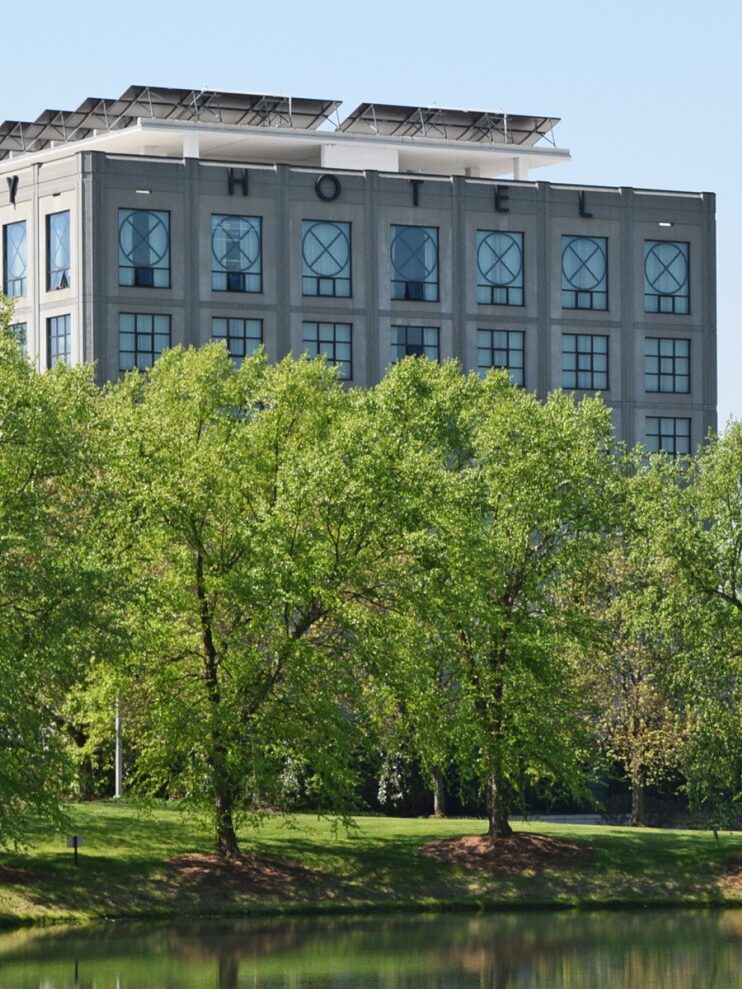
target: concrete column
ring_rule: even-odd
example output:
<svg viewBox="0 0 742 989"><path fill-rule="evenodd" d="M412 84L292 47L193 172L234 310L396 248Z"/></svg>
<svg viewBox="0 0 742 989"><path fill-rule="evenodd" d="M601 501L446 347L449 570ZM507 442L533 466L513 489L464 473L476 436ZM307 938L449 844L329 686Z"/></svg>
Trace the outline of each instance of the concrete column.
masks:
<svg viewBox="0 0 742 989"><path fill-rule="evenodd" d="M636 336L644 337L643 328L635 329L634 260L633 240L634 214L634 193L632 188L620 188L620 236L619 240L620 262L618 266L621 311L620 338L621 370L620 379L609 365L609 382L612 391L618 387L617 399L611 404L619 406L621 413L621 434L629 445L644 439L644 431L637 426L634 402L638 381L643 382L643 359L637 359ZM610 290L617 291L609 282L609 313L611 304ZM609 244L609 279L611 257ZM639 392L643 397L643 387Z"/></svg>
<svg viewBox="0 0 742 989"><path fill-rule="evenodd" d="M290 185L290 172L288 166L276 165L276 236L275 240L276 254L274 262L276 274L276 348L275 359L280 360L291 351L291 316L290 299L292 272L292 254L290 240L290 211L289 207Z"/></svg>
<svg viewBox="0 0 742 989"><path fill-rule="evenodd" d="M551 285L551 257L553 249L551 231L551 186L547 183L538 183L540 240L535 246L537 263L537 285L530 289L526 283L526 292L536 290L539 301L537 329L538 335L538 363L535 379L531 368L526 367L526 387L531 391L535 385L539 399L544 399L551 387L551 338L553 331L551 319L552 308Z"/></svg>
<svg viewBox="0 0 742 989"><path fill-rule="evenodd" d="M200 146L199 135L191 132L185 134L183 140L183 158L192 158L196 159L200 157Z"/></svg>
<svg viewBox="0 0 742 989"><path fill-rule="evenodd" d="M451 230L452 242L451 247L452 263L451 267L452 289L452 354L460 360L463 370L467 368L466 325L466 296L470 288L466 278L466 263L465 199L467 188L463 177L457 176L452 178L452 217Z"/></svg>
<svg viewBox="0 0 742 989"><path fill-rule="evenodd" d="M528 181L529 175L527 164L523 158L515 157L513 160L513 177L515 181Z"/></svg>
<svg viewBox="0 0 742 989"><path fill-rule="evenodd" d="M365 307L366 315L366 382L355 382L360 385L369 386L378 380L385 359L382 355L380 336L379 306L380 302L379 274L380 268L379 243L380 239L378 202L379 188L379 175L377 170L368 170L365 174L364 224L365 230L364 243L356 248L364 254L366 293ZM354 339L353 348L360 346L360 341Z"/></svg>
<svg viewBox="0 0 742 989"><path fill-rule="evenodd" d="M702 275L703 309L699 313L704 330L700 341L692 340L691 347L703 346L703 376L702 380L703 396L703 437L692 437L692 442L703 440L709 428L718 431L717 400L717 335L716 240L715 230L716 196L712 193L703 193L704 218L703 239L703 258L699 260L690 255L690 265L702 263ZM699 360L700 355L691 353L692 364ZM691 297L691 308L694 301Z"/></svg>

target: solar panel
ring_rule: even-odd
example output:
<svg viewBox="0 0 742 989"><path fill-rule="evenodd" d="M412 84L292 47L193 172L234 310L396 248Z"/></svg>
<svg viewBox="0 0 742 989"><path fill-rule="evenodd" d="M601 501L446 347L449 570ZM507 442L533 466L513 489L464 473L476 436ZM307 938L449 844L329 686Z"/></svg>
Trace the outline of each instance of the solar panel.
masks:
<svg viewBox="0 0 742 989"><path fill-rule="evenodd" d="M398 137L408 137L530 146L549 134L560 118L511 115L502 112L482 111L367 103L362 103L339 125L339 130L346 133Z"/></svg>
<svg viewBox="0 0 742 989"><path fill-rule="evenodd" d="M140 118L189 122L216 122L231 126L257 126L312 130L317 128L335 113L341 101L300 98L261 94L223 93L215 91L131 86L117 99L89 97L74 111L46 110L33 122L6 121L0 125L0 159L5 158L12 152L21 153L42 150L52 143L81 140L97 131L119 130L133 125Z"/></svg>

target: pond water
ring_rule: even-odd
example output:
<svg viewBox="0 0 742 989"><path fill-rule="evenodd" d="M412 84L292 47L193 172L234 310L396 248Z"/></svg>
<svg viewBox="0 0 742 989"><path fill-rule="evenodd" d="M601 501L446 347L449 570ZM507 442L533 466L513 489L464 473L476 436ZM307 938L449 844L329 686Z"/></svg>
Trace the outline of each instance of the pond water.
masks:
<svg viewBox="0 0 742 989"><path fill-rule="evenodd" d="M244 989L498 989L727 989L742 987L742 911L646 911L638 912L560 912L326 919L212 921L178 926L112 924L93 929L23 930L0 935L0 988L5 989Z"/></svg>

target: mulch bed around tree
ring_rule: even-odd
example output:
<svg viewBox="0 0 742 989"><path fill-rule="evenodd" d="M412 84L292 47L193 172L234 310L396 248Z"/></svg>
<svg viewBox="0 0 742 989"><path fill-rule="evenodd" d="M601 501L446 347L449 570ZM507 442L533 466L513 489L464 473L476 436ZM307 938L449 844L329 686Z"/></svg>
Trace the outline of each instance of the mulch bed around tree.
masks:
<svg viewBox="0 0 742 989"><path fill-rule="evenodd" d="M7 884L28 885L37 881L38 875L26 869L0 866L0 884Z"/></svg>
<svg viewBox="0 0 742 989"><path fill-rule="evenodd" d="M727 864L726 871L724 878L724 884L736 890L742 890L742 859L734 859Z"/></svg>
<svg viewBox="0 0 742 989"><path fill-rule="evenodd" d="M284 896L313 885L324 878L320 874L295 863L252 854L245 854L234 860L223 859L214 854L188 853L170 859L166 862L181 887L206 889L215 888L234 893Z"/></svg>
<svg viewBox="0 0 742 989"><path fill-rule="evenodd" d="M420 853L444 862L461 864L482 871L518 874L527 870L538 871L547 868L579 868L590 864L593 855L592 849L574 843L544 835L519 833L506 837L493 839L486 835L458 837L438 840L423 846Z"/></svg>

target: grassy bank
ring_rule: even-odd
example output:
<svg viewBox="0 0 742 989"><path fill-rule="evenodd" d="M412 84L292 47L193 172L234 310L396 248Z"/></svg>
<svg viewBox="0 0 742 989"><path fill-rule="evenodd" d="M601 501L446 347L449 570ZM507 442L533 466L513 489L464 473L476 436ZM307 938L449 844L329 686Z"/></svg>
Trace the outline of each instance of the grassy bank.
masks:
<svg viewBox="0 0 742 989"><path fill-rule="evenodd" d="M210 872L204 855L212 851L208 833L175 810L162 808L143 815L124 803L81 805L72 808L73 830L83 837L77 869L63 835L40 831L23 854L0 854L0 921L6 924L59 921L89 921L101 918L330 911L499 907L742 904L742 882L728 881L729 863L742 860L742 834L696 832L519 823L518 830L542 833L591 848L589 862L512 871L489 871L433 860L418 853L423 844L437 839L484 832L483 821L361 817L353 834L334 833L329 823L307 815L298 816L291 827L281 818L270 818L259 831L245 829L240 835L243 852L270 859L277 868L262 868L263 859L247 859L238 874Z"/></svg>

